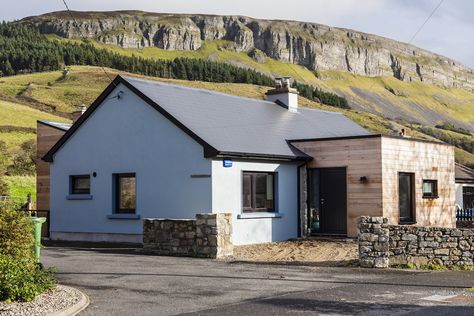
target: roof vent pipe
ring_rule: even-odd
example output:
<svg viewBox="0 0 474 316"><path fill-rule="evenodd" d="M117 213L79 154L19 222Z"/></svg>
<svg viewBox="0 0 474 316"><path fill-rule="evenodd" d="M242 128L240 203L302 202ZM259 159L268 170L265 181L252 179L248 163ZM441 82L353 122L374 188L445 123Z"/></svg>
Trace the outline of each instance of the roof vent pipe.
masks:
<svg viewBox="0 0 474 316"><path fill-rule="evenodd" d="M287 76L282 78L275 78L275 88L270 90L266 92L266 99L269 101L274 102L278 104L283 106L292 112L298 112L298 93L296 89L292 88L290 83L292 78Z"/></svg>

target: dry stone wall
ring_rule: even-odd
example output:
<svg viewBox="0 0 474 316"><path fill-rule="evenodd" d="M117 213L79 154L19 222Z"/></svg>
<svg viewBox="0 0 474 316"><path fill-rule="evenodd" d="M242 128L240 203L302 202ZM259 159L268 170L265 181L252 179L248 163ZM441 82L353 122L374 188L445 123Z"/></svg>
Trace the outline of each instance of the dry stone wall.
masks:
<svg viewBox="0 0 474 316"><path fill-rule="evenodd" d="M143 247L145 251L160 255L177 256L184 256L208 258L224 258L233 254L231 213L219 213L217 214L197 214L195 220L172 219L144 219L143 228Z"/></svg>
<svg viewBox="0 0 474 316"><path fill-rule="evenodd" d="M362 267L379 268L386 268L391 265L406 264L410 263L417 266L431 264L449 267L454 266L470 266L474 265L474 229L468 229L431 227L423 227L400 225L388 225L388 219L380 217L370 217L364 216L359 218L358 226L359 230L359 254L360 264Z"/></svg>

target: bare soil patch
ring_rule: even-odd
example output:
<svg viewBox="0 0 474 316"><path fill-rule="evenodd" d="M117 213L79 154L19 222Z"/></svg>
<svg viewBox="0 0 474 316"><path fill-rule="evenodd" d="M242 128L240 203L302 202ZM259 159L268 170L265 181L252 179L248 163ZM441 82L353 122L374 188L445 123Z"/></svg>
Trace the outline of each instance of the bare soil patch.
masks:
<svg viewBox="0 0 474 316"><path fill-rule="evenodd" d="M358 258L358 247L357 242L350 240L330 240L308 239L302 240L294 240L282 242L268 243L252 245L238 246L234 246L234 260L241 261L261 262L270 263L284 263L293 264L302 263L310 265L341 266L356 265Z"/></svg>

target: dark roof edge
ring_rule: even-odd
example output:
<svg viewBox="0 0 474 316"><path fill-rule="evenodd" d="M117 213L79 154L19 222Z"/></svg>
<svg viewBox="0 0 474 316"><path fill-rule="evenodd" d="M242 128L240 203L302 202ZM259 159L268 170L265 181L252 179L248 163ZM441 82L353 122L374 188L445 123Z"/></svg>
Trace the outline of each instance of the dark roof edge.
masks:
<svg viewBox="0 0 474 316"><path fill-rule="evenodd" d="M474 184L474 179L470 178L455 178L455 182L457 183L468 184Z"/></svg>
<svg viewBox="0 0 474 316"><path fill-rule="evenodd" d="M74 133L78 129L117 86L120 82L128 88L143 100L168 119L192 138L201 145L203 146L204 152L204 156L207 158L212 157L219 153L219 151L205 141L179 121L167 111L136 88L124 78L119 75L117 75L114 79L86 111L57 142L42 158L45 162L53 162L53 156Z"/></svg>
<svg viewBox="0 0 474 316"><path fill-rule="evenodd" d="M264 154L252 153L230 152L220 152L214 157L221 158L241 158L250 159L263 160L286 161L309 161L313 159L313 157L307 155L305 156L294 156L278 155Z"/></svg>
<svg viewBox="0 0 474 316"><path fill-rule="evenodd" d="M321 141L344 140L350 139L371 138L388 138L404 140L420 142L436 144L441 145L452 146L452 145L444 142L428 140L416 138L405 137L389 135L377 134L369 134L367 135L360 135L348 136L334 137L322 138L300 139L289 140L287 141L291 143L298 142Z"/></svg>
<svg viewBox="0 0 474 316"><path fill-rule="evenodd" d="M54 125L47 121L39 120L37 120L37 123L40 123L49 127L57 129L62 131L66 131L70 129L68 128L69 129L62 128L58 126ZM71 123L58 122L56 123L65 124L69 124Z"/></svg>

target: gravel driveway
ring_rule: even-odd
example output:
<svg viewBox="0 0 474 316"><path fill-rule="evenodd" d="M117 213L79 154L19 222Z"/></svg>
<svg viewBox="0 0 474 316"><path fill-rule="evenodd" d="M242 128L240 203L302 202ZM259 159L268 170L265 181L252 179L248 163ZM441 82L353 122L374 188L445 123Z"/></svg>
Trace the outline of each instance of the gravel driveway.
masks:
<svg viewBox="0 0 474 316"><path fill-rule="evenodd" d="M290 266L225 262L203 259L149 256L136 253L134 249L104 248L89 249L76 247L46 247L43 253L43 265L58 267L57 277L62 284L79 288L90 297L91 304L82 315L169 315L187 313L202 315L243 314L313 314L361 314L386 315L407 313L411 315L443 315L447 313L459 315L474 315L474 299L465 288L474 286L474 272L424 272L367 270L358 268Z"/></svg>

